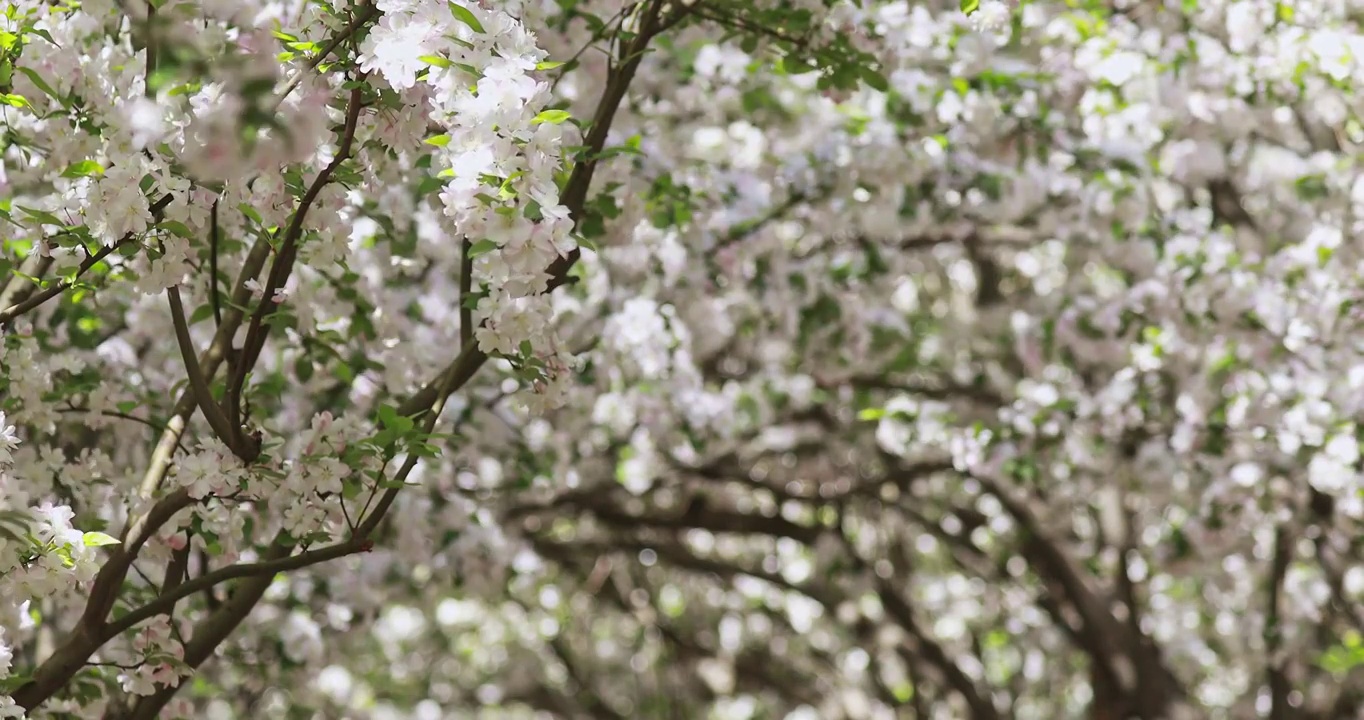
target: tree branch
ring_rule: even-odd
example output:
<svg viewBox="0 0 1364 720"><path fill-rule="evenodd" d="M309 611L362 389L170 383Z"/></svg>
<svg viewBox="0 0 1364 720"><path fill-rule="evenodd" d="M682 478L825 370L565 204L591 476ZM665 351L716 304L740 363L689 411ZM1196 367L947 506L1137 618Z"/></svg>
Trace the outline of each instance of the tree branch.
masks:
<svg viewBox="0 0 1364 720"><path fill-rule="evenodd" d="M143 544L173 516L193 502L186 491L179 490L159 500L154 507L125 530L123 544L112 546L111 556L97 574L82 617L64 643L34 671L32 679L13 693L12 697L19 706L31 710L61 688L87 661L106 640L103 636L105 620L122 586L122 582Z"/></svg>
<svg viewBox="0 0 1364 720"><path fill-rule="evenodd" d="M210 268L209 295L215 321L215 328L221 327L222 321L221 303L218 290L219 276L218 270L219 250L219 204L220 198L215 198L211 207L210 220Z"/></svg>
<svg viewBox="0 0 1364 720"><path fill-rule="evenodd" d="M349 540L321 549L253 563L240 563L219 569L169 587L155 599L110 623L102 633L101 644L145 621L170 611L179 600L234 579L251 578L263 575L271 576L366 551L370 544L367 537L358 535Z"/></svg>
<svg viewBox="0 0 1364 720"><path fill-rule="evenodd" d="M212 378L220 365L231 351L233 338L245 315L242 309L252 293L247 287L247 282L256 278L269 255L271 247L263 237L254 244L243 264L228 309L211 345L199 359L205 379ZM193 390L186 387L178 399L166 428L153 452L152 457L139 489L141 497L150 497L155 494L166 474L172 452L179 442L187 421L197 404Z"/></svg>
<svg viewBox="0 0 1364 720"><path fill-rule="evenodd" d="M380 12L372 2L365 2L361 11L352 17L351 21L323 46L308 64L306 68L295 75L281 92L275 103L275 109L301 84L304 78L326 60L333 51L365 25L379 16Z"/></svg>
<svg viewBox="0 0 1364 720"><path fill-rule="evenodd" d="M641 61L648 43L661 28L656 23L663 2L656 0L647 9L624 63L608 82L587 139L588 150L572 172L561 199L576 224L580 221L598 157L605 144L611 122ZM136 550L131 547L124 561L107 563L98 578L84 617L66 644L13 697L28 710L50 697L99 646L100 630L110 605L95 601L94 593L111 594L119 585ZM251 320L246 344L228 388L235 406L248 368L253 366L265 341L264 320L275 310L273 295L289 279L305 213L340 160L349 154L359 110L358 88L352 95L341 151L306 194L286 234L285 244L272 267L266 293ZM196 669L251 611L274 577L270 574L245 577L239 582L228 600L196 627L183 660ZM399 406L403 415L414 416L431 411L466 383L488 358L473 345L462 349L459 355L432 381ZM204 379L211 378L231 346L231 340L245 315L233 306L240 306L250 299L244 283L257 274L269 252L268 242L258 242L239 276L234 301L201 365ZM169 458L197 401L188 388L176 404L176 412L156 449L141 489L144 496L154 493L165 477ZM178 685L140 699L132 711L131 718L153 718L175 694ZM577 249L549 265L550 290L563 284L581 252ZM357 537L363 537L381 521L397 490L390 489L361 527ZM292 548L276 546L265 562L288 559ZM191 585L192 580L175 589L174 594ZM77 656L80 660L72 668L69 661Z"/></svg>
<svg viewBox="0 0 1364 720"><path fill-rule="evenodd" d="M240 397L246 376L254 366L269 334L269 326L264 323L278 308L281 303L275 300L276 293L285 285L292 273L296 258L306 216L324 187L341 164L350 158L362 103L362 87L357 85L351 92L339 147L333 159L316 177L303 196L289 226L268 277L262 297L251 319L243 346L241 360L234 368L234 374L229 380L223 403L235 410L240 407Z"/></svg>
<svg viewBox="0 0 1364 720"><path fill-rule="evenodd" d="M41 278L49 271L54 259L49 255L43 255L35 251L24 260L17 273L12 276L0 292L0 308L10 308L24 302L37 287L27 277Z"/></svg>
<svg viewBox="0 0 1364 720"><path fill-rule="evenodd" d="M460 320L460 346L461 352L472 345L474 337L474 331L472 315L473 308L468 305L471 299L473 260L470 254L472 249L472 241L466 236L462 242L461 253L460 284L459 300L460 304L459 312Z"/></svg>
<svg viewBox="0 0 1364 720"><path fill-rule="evenodd" d="M239 429L233 427L221 408L213 398L211 389L198 363L186 319L178 287L172 286L167 291L175 334L184 363L191 390L202 412L216 434L239 459L246 463L252 462L260 455L259 443L248 444Z"/></svg>
<svg viewBox="0 0 1364 720"><path fill-rule="evenodd" d="M1283 630L1281 626L1281 601L1282 587L1291 558L1293 539L1287 528L1282 525L1276 528L1270 575L1266 584L1266 614L1263 631L1267 663L1266 678L1270 693L1269 720L1290 720L1295 712L1289 701L1292 686L1285 671L1283 660L1278 656L1283 640Z"/></svg>
<svg viewBox="0 0 1364 720"><path fill-rule="evenodd" d="M135 233L129 232L112 245L104 246L84 260L80 265L75 276L70 280L62 280L16 304L0 310L0 329L6 328L16 319L39 307L68 289L84 274L115 251L135 238ZM174 199L168 192L149 207L155 222L160 219L161 213Z"/></svg>

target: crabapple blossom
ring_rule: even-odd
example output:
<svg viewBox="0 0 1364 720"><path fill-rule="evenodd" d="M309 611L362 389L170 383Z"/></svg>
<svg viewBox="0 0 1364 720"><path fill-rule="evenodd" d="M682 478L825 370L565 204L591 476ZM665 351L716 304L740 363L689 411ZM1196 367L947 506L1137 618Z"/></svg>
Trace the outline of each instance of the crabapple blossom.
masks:
<svg viewBox="0 0 1364 720"><path fill-rule="evenodd" d="M1345 718L1364 711L1364 601L1360 251L1362 107L1351 86L1364 46L1357 3L816 0L287 0L46 3L21 0L0 19L0 717L711 718Z"/></svg>

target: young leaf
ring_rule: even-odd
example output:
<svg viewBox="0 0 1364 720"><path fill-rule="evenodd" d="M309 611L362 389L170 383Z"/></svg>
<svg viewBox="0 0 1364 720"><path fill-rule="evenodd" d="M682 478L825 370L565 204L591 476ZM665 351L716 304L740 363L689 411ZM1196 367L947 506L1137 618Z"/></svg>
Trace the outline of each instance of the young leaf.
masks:
<svg viewBox="0 0 1364 720"><path fill-rule="evenodd" d="M467 25L477 33L484 33L485 31L483 27L475 15L466 8L453 2L449 2L450 11L455 18Z"/></svg>
<svg viewBox="0 0 1364 720"><path fill-rule="evenodd" d="M111 545L120 544L119 540L111 536L101 532L85 532L83 535L83 544L88 547L97 547Z"/></svg>
<svg viewBox="0 0 1364 720"><path fill-rule="evenodd" d="M870 67L860 66L858 70L860 78L869 86L880 92L886 92L889 88L888 82L884 75Z"/></svg>
<svg viewBox="0 0 1364 720"><path fill-rule="evenodd" d="M476 242L471 246L468 254L470 258L474 258L497 249L497 245L493 240L484 239Z"/></svg>
<svg viewBox="0 0 1364 720"><path fill-rule="evenodd" d="M543 123L560 124L570 119L571 115L567 111L555 109L551 109L540 112L532 121L532 124L539 124Z"/></svg>

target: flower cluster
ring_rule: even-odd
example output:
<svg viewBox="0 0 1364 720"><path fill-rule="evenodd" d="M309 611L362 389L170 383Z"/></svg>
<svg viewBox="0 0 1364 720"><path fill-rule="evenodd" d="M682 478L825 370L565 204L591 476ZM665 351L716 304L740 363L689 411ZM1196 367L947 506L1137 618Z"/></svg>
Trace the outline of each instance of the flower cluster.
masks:
<svg viewBox="0 0 1364 720"><path fill-rule="evenodd" d="M0 682L12 672L13 644L34 626L30 613L33 603L44 598L65 596L88 586L98 570L98 546L115 542L113 538L98 532L86 533L73 527L74 511L68 506L45 502L29 508L21 479L12 475L13 452L19 443L15 427L9 424L4 412L0 410ZM0 717L24 717L8 696L0 694Z"/></svg>
<svg viewBox="0 0 1364 720"><path fill-rule="evenodd" d="M551 100L548 83L535 75L546 55L523 25L503 11L432 0L385 3L383 18L362 45L361 69L379 73L394 90L423 95L429 104L429 120L442 132L426 141L438 147L434 164L447 179L439 195L443 210L474 260L475 276L482 290L472 313L479 350L510 358L527 371L537 393L545 395L550 406L560 402L567 373L550 323L552 314L546 292L550 284L549 265L576 249L569 210L560 203L556 175L563 167L564 123L569 113L546 108Z"/></svg>
<svg viewBox="0 0 1364 720"><path fill-rule="evenodd" d="M117 678L124 691L136 695L152 695L159 687L175 687L189 670L183 663L184 647L174 636L169 620L163 616L142 627L132 642L132 652L120 664L127 668Z"/></svg>
<svg viewBox="0 0 1364 720"><path fill-rule="evenodd" d="M1347 80L1361 68L1363 27L1348 3L819 0L493 2L489 0L174 1L143 3L12 3L0 23L0 715L438 718L478 706L484 714L748 718L986 717L1053 718L1105 712L1163 718L1358 715L1364 518L1361 250L1363 107Z"/></svg>

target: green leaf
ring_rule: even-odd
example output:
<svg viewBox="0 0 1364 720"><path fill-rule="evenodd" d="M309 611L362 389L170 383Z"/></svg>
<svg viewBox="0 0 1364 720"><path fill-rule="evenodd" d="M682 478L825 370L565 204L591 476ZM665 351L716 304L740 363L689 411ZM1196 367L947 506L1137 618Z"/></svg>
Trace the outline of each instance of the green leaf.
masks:
<svg viewBox="0 0 1364 720"><path fill-rule="evenodd" d="M57 43L48 30L39 28L30 28L29 32L44 39L59 49L62 47Z"/></svg>
<svg viewBox="0 0 1364 720"><path fill-rule="evenodd" d="M23 206L18 206L19 210L27 215L31 218L37 220L46 225L51 225L59 227L66 227L66 223L51 213L37 209Z"/></svg>
<svg viewBox="0 0 1364 720"><path fill-rule="evenodd" d="M468 255L471 259L479 256L496 250L498 246L494 241L488 239L484 239L473 243L469 250Z"/></svg>
<svg viewBox="0 0 1364 720"><path fill-rule="evenodd" d="M190 325L195 325L213 316L212 305L205 304L196 308L191 315L189 322Z"/></svg>
<svg viewBox="0 0 1364 720"><path fill-rule="evenodd" d="M532 120L532 124L539 124L543 123L560 124L570 119L571 114L563 110L552 109L543 111Z"/></svg>
<svg viewBox="0 0 1364 720"><path fill-rule="evenodd" d="M378 411L378 418L381 424L385 426L392 426L397 423L400 416L395 407L388 405L381 405Z"/></svg>
<svg viewBox="0 0 1364 720"><path fill-rule="evenodd" d="M968 15L972 14L978 9L980 4L979 0L960 0L960 8L962 12Z"/></svg>
<svg viewBox="0 0 1364 720"><path fill-rule="evenodd" d="M64 106L67 105L59 95L37 72L30 68L24 67L16 67L17 70L27 76L34 85Z"/></svg>
<svg viewBox="0 0 1364 720"><path fill-rule="evenodd" d="M314 376L315 367L310 358L306 355L300 355L296 360L294 364L294 373L301 382L307 382Z"/></svg>
<svg viewBox="0 0 1364 720"><path fill-rule="evenodd" d="M16 94L0 94L0 101L13 107L19 108L28 107L30 106L29 102L23 96Z"/></svg>
<svg viewBox="0 0 1364 720"><path fill-rule="evenodd" d="M881 92L887 92L889 88L888 80L879 72L869 67L863 66L858 68L859 75L863 82L874 89Z"/></svg>
<svg viewBox="0 0 1364 720"><path fill-rule="evenodd" d="M451 136L448 133L435 136L423 140L425 144L441 147L448 145L451 140Z"/></svg>
<svg viewBox="0 0 1364 720"><path fill-rule="evenodd" d="M442 69L452 67L453 63L449 60L443 57L435 55L421 55L418 59L432 66L442 68Z"/></svg>
<svg viewBox="0 0 1364 720"><path fill-rule="evenodd" d="M263 224L263 218L255 209L244 203L238 204L238 210L244 215L259 225Z"/></svg>
<svg viewBox="0 0 1364 720"><path fill-rule="evenodd" d="M543 61L536 64L536 70L544 71L545 70L551 70L565 65L565 63L561 61Z"/></svg>
<svg viewBox="0 0 1364 720"><path fill-rule="evenodd" d="M788 56L779 59L775 66L779 74L783 74L798 75L812 72L818 69L816 65L803 59L792 56Z"/></svg>
<svg viewBox="0 0 1364 720"><path fill-rule="evenodd" d="M474 14L466 8L453 2L449 2L450 11L455 18L467 25L477 33L484 33L485 31L483 27Z"/></svg>
<svg viewBox="0 0 1364 720"><path fill-rule="evenodd" d="M416 189L416 195L419 197L424 197L429 194L442 188L444 184L436 177L427 176L421 180Z"/></svg>
<svg viewBox="0 0 1364 720"><path fill-rule="evenodd" d="M119 540L111 536L101 532L87 532L83 534L83 544L87 547L96 547L120 544Z"/></svg>
<svg viewBox="0 0 1364 720"><path fill-rule="evenodd" d="M195 236L193 232L188 226L181 222L173 220L165 220L159 223L159 227L169 231L174 234L183 238L190 239L194 239Z"/></svg>
<svg viewBox="0 0 1364 720"><path fill-rule="evenodd" d="M886 415L886 411L882 408L866 408L858 412L858 419L864 421L874 421L879 420Z"/></svg>

